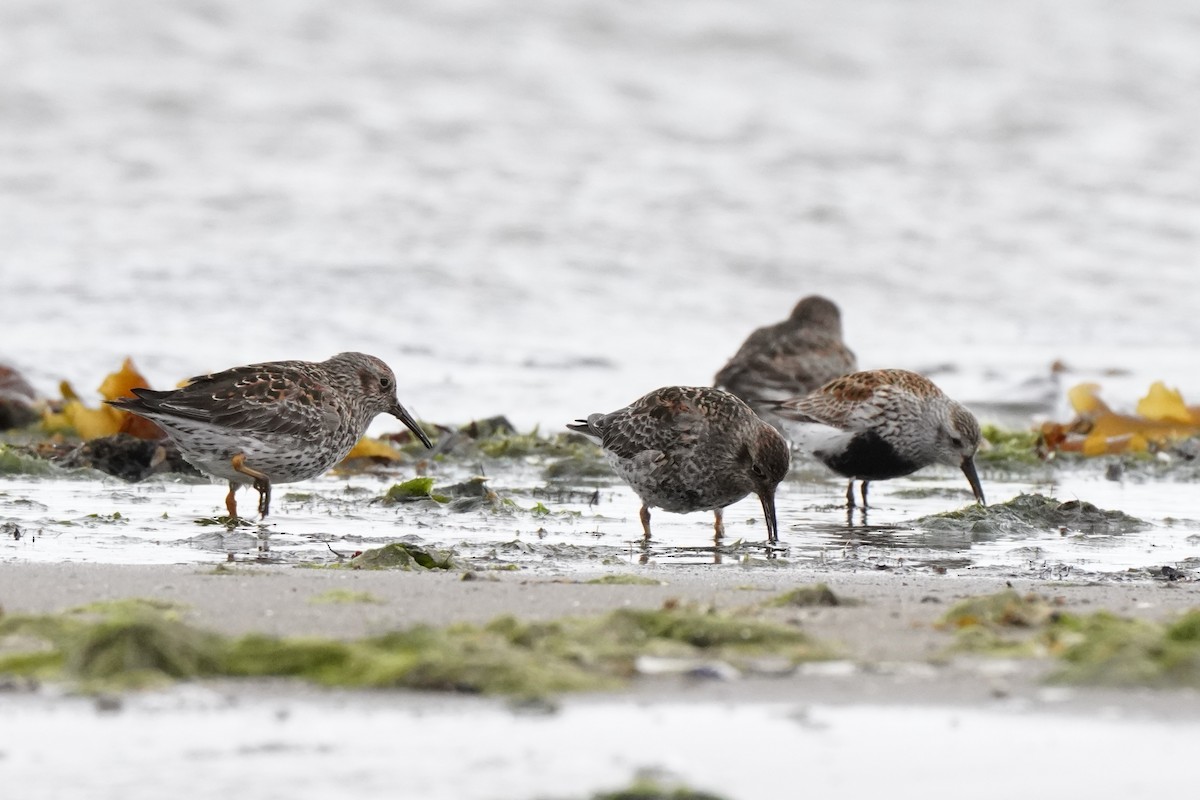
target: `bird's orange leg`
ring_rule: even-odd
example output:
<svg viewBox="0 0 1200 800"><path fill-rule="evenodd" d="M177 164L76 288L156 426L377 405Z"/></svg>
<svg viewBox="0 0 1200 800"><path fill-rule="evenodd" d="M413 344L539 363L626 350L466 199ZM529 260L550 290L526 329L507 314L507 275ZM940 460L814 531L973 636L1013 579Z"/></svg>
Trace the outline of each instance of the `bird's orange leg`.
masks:
<svg viewBox="0 0 1200 800"><path fill-rule="evenodd" d="M237 504L235 494L240 485L233 481L229 481L229 491L225 501L228 514L231 520L237 521Z"/></svg>
<svg viewBox="0 0 1200 800"><path fill-rule="evenodd" d="M714 509L714 523L715 539L719 540L724 537L723 514L723 509Z"/></svg>
<svg viewBox="0 0 1200 800"><path fill-rule="evenodd" d="M245 458L244 454L239 453L230 460L235 471L253 477L253 486L259 493L259 501L258 510L261 516L265 518L269 514L270 492L270 480L268 476L261 472L245 465Z"/></svg>
<svg viewBox="0 0 1200 800"><path fill-rule="evenodd" d="M639 516L641 521L644 533L644 538L648 540L651 538L650 525L650 513L648 505L643 504L641 507Z"/></svg>

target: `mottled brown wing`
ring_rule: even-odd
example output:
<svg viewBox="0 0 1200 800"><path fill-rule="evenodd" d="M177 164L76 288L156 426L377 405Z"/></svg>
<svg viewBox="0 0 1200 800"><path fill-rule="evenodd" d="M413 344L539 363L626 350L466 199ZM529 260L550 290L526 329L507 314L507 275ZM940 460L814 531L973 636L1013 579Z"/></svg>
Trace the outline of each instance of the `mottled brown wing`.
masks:
<svg viewBox="0 0 1200 800"><path fill-rule="evenodd" d="M139 397L148 409L158 414L196 420L233 430L282 433L301 437L316 434L337 415L337 394L310 373L305 362L278 362L273 364L248 365L213 374L194 377L182 388L168 392L139 392Z"/></svg>
<svg viewBox="0 0 1200 800"><path fill-rule="evenodd" d="M693 394L678 387L669 387L648 394L630 406L601 418L594 427L599 428L604 448L622 458L631 459L647 451L667 453L681 446L690 446L706 423L705 410L697 401Z"/></svg>
<svg viewBox="0 0 1200 800"><path fill-rule="evenodd" d="M777 400L811 391L833 378L854 370L857 366L854 354L834 335L822 330L800 329L778 330L782 325L758 330L748 338L739 352L716 376L715 383L730 389L740 396L766 400Z"/></svg>
<svg viewBox="0 0 1200 800"><path fill-rule="evenodd" d="M798 421L818 423L845 430L855 430L866 428L887 407L909 392L907 373L897 370L875 370L854 373L834 379L812 393L780 403L776 411L781 417Z"/></svg>
<svg viewBox="0 0 1200 800"><path fill-rule="evenodd" d="M769 365L771 345L776 336L777 325L760 328L751 333L735 354L714 377L714 385L725 387L738 387L761 369Z"/></svg>
<svg viewBox="0 0 1200 800"><path fill-rule="evenodd" d="M855 369L854 355L839 342L827 340L813 341L805 340L784 342L781 347L763 356L761 370L767 379L765 383L783 389L793 388L802 391L811 391L832 379Z"/></svg>

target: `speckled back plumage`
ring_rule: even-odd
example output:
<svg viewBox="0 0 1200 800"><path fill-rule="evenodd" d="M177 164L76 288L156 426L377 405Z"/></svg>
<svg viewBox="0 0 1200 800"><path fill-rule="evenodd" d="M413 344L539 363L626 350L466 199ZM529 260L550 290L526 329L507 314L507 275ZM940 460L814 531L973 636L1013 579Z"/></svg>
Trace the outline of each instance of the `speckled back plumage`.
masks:
<svg viewBox="0 0 1200 800"><path fill-rule="evenodd" d="M787 444L775 429L761 421L743 402L728 392L714 388L669 386L653 391L626 407L607 414L595 414L569 428L587 434L600 443L615 472L628 483L647 505L678 513L719 509L762 489L763 483L769 483L771 492L786 474L790 458ZM768 474L756 478L755 468Z"/></svg>
<svg viewBox="0 0 1200 800"><path fill-rule="evenodd" d="M755 330L714 378L714 385L725 389L738 396L766 421L781 427L773 411L776 402L808 393L834 378L857 369L855 355L843 342L840 312L833 302L819 296L808 296L798 302L787 320Z"/></svg>
<svg viewBox="0 0 1200 800"><path fill-rule="evenodd" d="M398 408L394 377L387 365L373 356L353 352L339 354L323 362L283 361L248 365L190 379L184 387L171 391L134 390L137 397L119 400L112 404L156 421L176 442L185 458L202 471L239 483L251 483L250 477L230 467L230 459L239 452L245 455L247 465L266 474L274 483L304 480L328 470L346 455L376 415Z"/></svg>

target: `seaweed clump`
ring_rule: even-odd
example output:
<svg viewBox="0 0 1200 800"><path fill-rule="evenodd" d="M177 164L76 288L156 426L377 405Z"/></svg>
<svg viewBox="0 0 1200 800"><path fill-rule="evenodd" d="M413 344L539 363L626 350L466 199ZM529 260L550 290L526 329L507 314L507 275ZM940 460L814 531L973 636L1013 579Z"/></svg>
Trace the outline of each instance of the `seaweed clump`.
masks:
<svg viewBox="0 0 1200 800"><path fill-rule="evenodd" d="M658 586L665 585L664 581L654 578L644 576L625 573L614 573L583 581L587 584L602 585L653 585Z"/></svg>
<svg viewBox="0 0 1200 800"><path fill-rule="evenodd" d="M292 677L330 686L396 688L532 696L556 692L616 688L635 674L637 661L643 655L734 660L769 654L796 662L827 657L827 650L794 627L745 616L671 605L658 610L621 610L603 615L532 623L505 616L483 626L462 624L441 628L423 626L355 641L251 635L233 638L202 630L179 619L177 611L140 604L128 607L117 605L61 614L0 617L0 673L79 681L85 689L129 688L182 679L213 677Z"/></svg>
<svg viewBox="0 0 1200 800"><path fill-rule="evenodd" d="M457 569L458 565L451 552L438 550L407 542L394 542L382 547L370 549L356 555L348 561L347 566L352 569L448 570Z"/></svg>
<svg viewBox="0 0 1200 800"><path fill-rule="evenodd" d="M947 611L937 625L942 629L955 631L957 636L956 651L1027 657L1046 654L1048 643L1038 638L1035 634L1055 618L1060 611L1044 598L1036 594L1022 595L1011 589L999 593L971 598L960 602Z"/></svg>
<svg viewBox="0 0 1200 800"><path fill-rule="evenodd" d="M1050 655L1059 659L1060 665L1048 678L1057 683L1112 686L1185 687L1200 688L1200 610L1192 609L1168 624L1125 618L1103 611L1087 615L1067 614L1059 605L1036 594L1020 595L1012 590L967 600L950 609L938 626L956 632L955 651L995 655L1025 657Z"/></svg>
<svg viewBox="0 0 1200 800"><path fill-rule="evenodd" d="M684 785L666 785L649 777L637 777L629 787L613 791L606 791L594 794L592 800L724 800L721 796L694 789Z"/></svg>
<svg viewBox="0 0 1200 800"><path fill-rule="evenodd" d="M992 468L1027 468L1041 463L1045 460L1039 449L1042 437L1036 431L1015 431L1003 430L994 425L985 425L982 430L982 437L988 442L988 446L979 450L975 458L980 464Z"/></svg>
<svg viewBox="0 0 1200 800"><path fill-rule="evenodd" d="M838 596L824 583L800 587L766 601L765 605L777 607L833 607L857 604L857 601L849 600Z"/></svg>
<svg viewBox="0 0 1200 800"><path fill-rule="evenodd" d="M970 505L958 510L922 517L914 521L913 525L927 530L962 531L979 534L1013 534L1025 535L1047 530L1069 530L1087 533L1115 534L1136 531L1149 527L1149 523L1117 510L1106 510L1084 501L1072 500L1064 502L1038 494L1021 494L1006 502L990 506Z"/></svg>
<svg viewBox="0 0 1200 800"><path fill-rule="evenodd" d="M1050 677L1052 681L1062 683L1117 686L1184 687L1200 688L1200 610L1193 609L1167 625L1123 618L1104 612L1078 618L1065 618L1058 624L1064 646L1061 656L1064 665Z"/></svg>

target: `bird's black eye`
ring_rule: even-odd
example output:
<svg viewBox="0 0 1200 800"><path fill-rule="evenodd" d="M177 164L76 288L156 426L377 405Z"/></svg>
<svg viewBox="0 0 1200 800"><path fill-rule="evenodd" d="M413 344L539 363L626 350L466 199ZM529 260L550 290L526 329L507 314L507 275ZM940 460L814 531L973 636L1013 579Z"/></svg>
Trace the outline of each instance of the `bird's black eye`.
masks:
<svg viewBox="0 0 1200 800"><path fill-rule="evenodd" d="M386 390L390 388L392 384L392 380L387 376L383 376L379 378L379 384L381 388Z"/></svg>
<svg viewBox="0 0 1200 800"><path fill-rule="evenodd" d="M963 443L961 439L953 436L950 440L952 447L956 449L960 449L963 447Z"/></svg>

